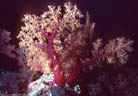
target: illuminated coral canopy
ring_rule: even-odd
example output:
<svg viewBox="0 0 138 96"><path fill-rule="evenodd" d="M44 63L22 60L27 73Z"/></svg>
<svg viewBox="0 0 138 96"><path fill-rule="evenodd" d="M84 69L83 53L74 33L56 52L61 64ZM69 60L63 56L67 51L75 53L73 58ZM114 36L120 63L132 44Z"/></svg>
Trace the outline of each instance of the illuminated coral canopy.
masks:
<svg viewBox="0 0 138 96"><path fill-rule="evenodd" d="M66 84L71 84L72 80L74 80L77 74L81 69L88 68L92 69L97 66L101 65L103 61L107 61L107 63L118 64L125 64L128 58L128 52L130 52L134 49L132 47L133 41L130 40L125 38L124 37L111 40L109 43L104 46L102 43L102 39L97 39L94 43L92 40L93 35L92 33L94 29L95 23L91 23L89 14L87 12L86 16L86 20L84 25L82 22L82 19L84 16L81 12L77 7L76 5L72 5L70 2L66 2L68 3L65 3L63 8L60 6L51 6L53 5L48 6L49 10L43 13L42 15L38 16L34 15L26 14L22 20L24 22L24 26L21 27L21 31L17 37L20 41L19 46L20 44L20 48L24 48L24 51L28 53L27 56L27 66L29 66L31 70L35 71L39 71L45 74L54 74L54 83L58 85L58 86L62 86Z"/></svg>

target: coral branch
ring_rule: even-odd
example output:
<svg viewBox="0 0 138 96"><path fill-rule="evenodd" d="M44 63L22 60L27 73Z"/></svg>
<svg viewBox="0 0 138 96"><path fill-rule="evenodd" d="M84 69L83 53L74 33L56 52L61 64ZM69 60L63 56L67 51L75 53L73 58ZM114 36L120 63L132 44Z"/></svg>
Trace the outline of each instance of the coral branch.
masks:
<svg viewBox="0 0 138 96"><path fill-rule="evenodd" d="M48 6L49 10L45 12L40 16L26 14L23 20L25 24L21 29L20 33L17 37L21 40L19 44L20 46L25 48L29 53L27 63L31 70L43 72L41 73L50 73L54 74L54 81L57 85L62 86L66 83L67 84L71 84L74 79L75 79L77 74L83 69L85 68L92 67L92 68L102 64L103 61L107 61L107 63L116 63L118 62L122 64L126 63L128 55L126 55L134 49L130 46L133 44L133 41L125 39L126 38L118 38L111 41L103 47L102 39L97 39L96 42L93 42L93 33L95 25L95 23L91 23L89 14L87 12L86 17L86 22L85 24L81 23L81 22L83 15L76 5L73 5L69 2L64 4L64 7L61 12L61 6L56 7L52 5Z"/></svg>

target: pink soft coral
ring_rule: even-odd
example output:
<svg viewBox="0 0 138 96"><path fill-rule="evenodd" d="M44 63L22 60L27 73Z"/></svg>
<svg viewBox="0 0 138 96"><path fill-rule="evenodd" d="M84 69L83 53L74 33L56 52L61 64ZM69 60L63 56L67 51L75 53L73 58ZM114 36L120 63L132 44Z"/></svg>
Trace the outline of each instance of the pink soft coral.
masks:
<svg viewBox="0 0 138 96"><path fill-rule="evenodd" d="M65 83L70 84L75 79L76 75L81 69L88 68L93 68L96 66L100 65L103 60L105 60L109 63L114 63L118 60L116 59L117 57L122 64L126 62L127 60L127 52L131 52L132 50L131 46L133 42L134 41L127 40L124 38L118 38L109 42L105 47L102 44L102 40L98 39L96 42L92 43L92 34L95 24L96 23L90 23L90 18L87 12L86 23L87 24L81 24L81 19L83 16L79 9L78 9L76 5L73 6L70 2L66 3L65 3L63 11L61 11L61 7L49 6L49 11L45 12L40 16L26 14L23 20L25 24L21 29L20 33L18 37L21 41L19 44L21 48L25 48L29 53L27 64L31 69L31 70L44 72L49 73L53 73L54 75L54 80L57 85L64 85Z"/></svg>

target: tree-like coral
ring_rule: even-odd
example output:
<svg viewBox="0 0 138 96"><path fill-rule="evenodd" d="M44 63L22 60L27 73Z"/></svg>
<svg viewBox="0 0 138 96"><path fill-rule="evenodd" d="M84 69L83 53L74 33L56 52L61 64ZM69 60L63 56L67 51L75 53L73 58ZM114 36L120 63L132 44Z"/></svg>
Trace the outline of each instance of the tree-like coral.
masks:
<svg viewBox="0 0 138 96"><path fill-rule="evenodd" d="M81 51L86 44L85 38L86 40L88 36L88 35L93 29L93 24L91 24L88 19L85 25L81 24L80 20L83 16L81 12L77 9L76 5L74 6L69 2L64 4L64 8L65 7L64 13L65 14L61 13L61 7L59 6L58 5L57 10L55 6L47 6L49 7L49 11L43 13L40 17L35 15L31 15L27 14L23 20L25 23L25 27L24 25L21 29L20 35L19 33L18 38L21 40L20 45L21 47L25 47L29 52L28 60L27 64L32 70L50 73L50 72L54 72L55 76L58 80L59 75L64 75L66 79L70 74L73 68L74 68L80 65L77 65L77 64L80 58L79 57L82 52Z"/></svg>
<svg viewBox="0 0 138 96"><path fill-rule="evenodd" d="M35 71L39 71L45 74L54 74L54 83L61 86L65 84L71 84L71 83L75 78L77 74L81 69L88 68L93 68L96 66L101 65L103 61L107 61L107 63L117 63L122 64L126 63L126 62L128 58L127 52L131 52L133 48L131 46L133 43L133 41L123 38L119 38L109 41L109 43L104 46L102 44L102 39L98 39L94 42L92 42L92 33L94 29L95 23L91 23L90 21L90 17L88 13L86 15L86 22L84 25L82 22L83 15L76 5L73 5L69 2L64 4L64 9L60 6L57 7L52 5L48 6L49 10L45 12L40 16L33 15L27 14L24 16L23 20L25 23L17 37L17 38L21 39L19 44L21 48L25 48L25 49L28 53L27 60L27 64L30 68L31 70Z"/></svg>
<svg viewBox="0 0 138 96"><path fill-rule="evenodd" d="M15 58L16 55L12 52L15 52L15 46L10 44L11 36L10 38L11 33L6 30L4 30L0 29L0 33L1 31L0 36L0 53L4 53L11 58Z"/></svg>

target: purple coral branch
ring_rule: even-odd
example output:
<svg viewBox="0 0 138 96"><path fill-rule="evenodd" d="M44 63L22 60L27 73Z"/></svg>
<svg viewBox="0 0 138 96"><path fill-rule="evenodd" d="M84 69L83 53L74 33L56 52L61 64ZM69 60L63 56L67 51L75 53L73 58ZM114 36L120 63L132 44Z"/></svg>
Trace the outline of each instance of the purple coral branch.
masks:
<svg viewBox="0 0 138 96"><path fill-rule="evenodd" d="M83 68L91 64L91 65L94 64L95 64L95 62L99 60L101 58L105 58L119 51L120 49L119 47L118 49L114 50L116 49L113 49L110 51L106 53L101 53L100 55L98 51L97 54L97 55L93 57L90 58L89 61L84 62L80 62L77 64L76 65L73 69L69 76L66 80L67 85L68 84L71 84L72 81L75 77L78 72Z"/></svg>
<svg viewBox="0 0 138 96"><path fill-rule="evenodd" d="M113 54L118 51L120 50L115 50L117 51L113 50L109 51L111 52L105 53L100 53L102 54L97 53L97 55L93 57L90 58L89 61L84 62L80 64L82 68L85 66L87 66L91 64L93 64L101 58L105 58L111 55L112 54Z"/></svg>
<svg viewBox="0 0 138 96"><path fill-rule="evenodd" d="M50 59L51 58L53 65L52 67L54 68L56 65L56 64L60 64L60 62L56 59L54 59L54 56L56 56L55 53L53 46L53 40L57 33L57 29L58 29L60 25L61 27L61 23L57 24L57 25L54 30L49 37L49 35L47 35L48 42L47 51L49 55Z"/></svg>
<svg viewBox="0 0 138 96"><path fill-rule="evenodd" d="M48 54L50 59L52 60L52 66L51 67L53 68L57 65L55 64L60 64L58 65L62 64L55 58L53 57L56 56L55 53L53 46L53 40L58 32L57 33L57 29L62 25L62 23L58 23L54 29L52 33L51 32L49 36L48 32L43 31L43 29L41 30L42 34L48 41L47 40L47 45L35 44L34 42L34 45L41 49L45 51L47 51Z"/></svg>

